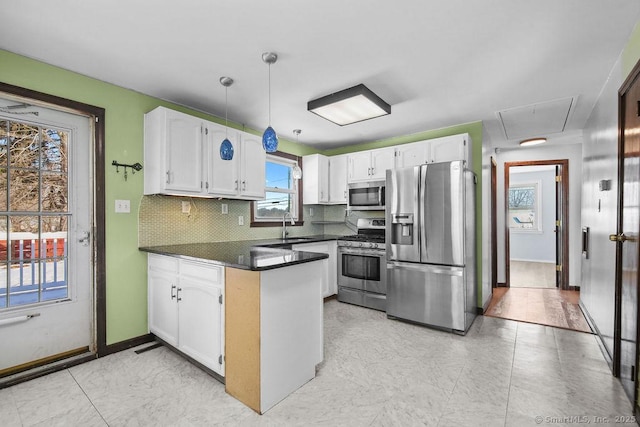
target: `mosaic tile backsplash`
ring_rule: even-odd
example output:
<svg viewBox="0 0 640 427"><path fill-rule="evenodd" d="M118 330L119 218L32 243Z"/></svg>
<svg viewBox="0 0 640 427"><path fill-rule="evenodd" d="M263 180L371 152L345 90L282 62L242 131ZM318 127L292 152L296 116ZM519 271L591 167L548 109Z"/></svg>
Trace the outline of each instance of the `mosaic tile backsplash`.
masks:
<svg viewBox="0 0 640 427"><path fill-rule="evenodd" d="M208 199L153 195L141 197L139 211L138 241L140 247L160 245L280 238L282 227L250 227L250 202L241 200L220 199ZM304 226L288 226L289 237L325 234L347 235L355 233L355 226L345 226L345 219L354 224L359 213L352 213L348 216L345 215L346 205L333 206L305 205L303 214ZM191 201L191 214L182 213L182 201ZM314 222L326 222L339 220L340 224L314 224ZM228 204L228 214L222 214L222 204ZM244 216L244 225L238 225L238 216ZM369 217L377 214L368 213Z"/></svg>

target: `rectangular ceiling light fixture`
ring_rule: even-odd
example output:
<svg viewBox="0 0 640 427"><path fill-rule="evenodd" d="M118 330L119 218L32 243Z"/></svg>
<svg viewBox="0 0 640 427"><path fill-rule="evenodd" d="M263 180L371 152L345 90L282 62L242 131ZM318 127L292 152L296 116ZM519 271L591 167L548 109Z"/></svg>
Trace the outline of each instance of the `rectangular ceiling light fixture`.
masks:
<svg viewBox="0 0 640 427"><path fill-rule="evenodd" d="M332 122L341 126L355 123L389 114L391 113L391 106L370 90L363 84L358 85L317 99L308 102L308 111L312 112Z"/></svg>

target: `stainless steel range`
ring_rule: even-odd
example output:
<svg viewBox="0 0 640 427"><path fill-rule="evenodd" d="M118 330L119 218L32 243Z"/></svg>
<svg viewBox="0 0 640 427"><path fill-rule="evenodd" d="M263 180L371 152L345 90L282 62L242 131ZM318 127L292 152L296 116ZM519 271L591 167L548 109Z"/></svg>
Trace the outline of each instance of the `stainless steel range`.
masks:
<svg viewBox="0 0 640 427"><path fill-rule="evenodd" d="M340 238L337 242L338 250L338 300L344 302L384 311L386 311L386 299L387 287L385 237L385 219L376 219L358 218L357 223L357 234Z"/></svg>

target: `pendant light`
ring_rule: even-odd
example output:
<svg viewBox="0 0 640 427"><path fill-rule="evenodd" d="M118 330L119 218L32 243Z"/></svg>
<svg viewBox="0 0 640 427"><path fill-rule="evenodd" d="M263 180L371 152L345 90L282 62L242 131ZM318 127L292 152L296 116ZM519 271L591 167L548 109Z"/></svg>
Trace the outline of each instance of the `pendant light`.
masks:
<svg viewBox="0 0 640 427"><path fill-rule="evenodd" d="M296 156L296 162L292 170L292 175L293 179L298 180L302 178L302 171L298 164L298 156ZM301 134L301 129L294 129L293 132L296 136L296 141L297 145L299 143L298 139L300 132Z"/></svg>
<svg viewBox="0 0 640 427"><path fill-rule="evenodd" d="M234 81L232 78L223 76L219 80L221 84L225 87L225 138L222 142L220 146L220 156L222 160L233 160L234 150L232 143L228 140L228 129L227 125L228 113L228 87L232 85Z"/></svg>
<svg viewBox="0 0 640 427"><path fill-rule="evenodd" d="M267 63L269 67L268 77L269 87L268 97L269 101L269 124L263 134L262 141L263 147L266 152L273 152L277 151L278 143L278 139L275 130L271 126L271 78L270 69L272 64L276 62L278 57L276 53L268 52L262 53L262 58L263 62Z"/></svg>

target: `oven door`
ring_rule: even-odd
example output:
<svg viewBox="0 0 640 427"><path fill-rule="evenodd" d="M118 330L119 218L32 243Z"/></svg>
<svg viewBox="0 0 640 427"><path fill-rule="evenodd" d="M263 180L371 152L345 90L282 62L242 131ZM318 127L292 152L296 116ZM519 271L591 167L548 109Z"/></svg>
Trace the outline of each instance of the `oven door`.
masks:
<svg viewBox="0 0 640 427"><path fill-rule="evenodd" d="M341 286L365 291L378 293L386 295L387 288L386 283L386 256L384 251L338 247L338 285Z"/></svg>

